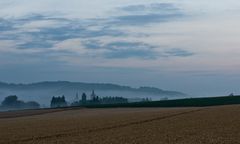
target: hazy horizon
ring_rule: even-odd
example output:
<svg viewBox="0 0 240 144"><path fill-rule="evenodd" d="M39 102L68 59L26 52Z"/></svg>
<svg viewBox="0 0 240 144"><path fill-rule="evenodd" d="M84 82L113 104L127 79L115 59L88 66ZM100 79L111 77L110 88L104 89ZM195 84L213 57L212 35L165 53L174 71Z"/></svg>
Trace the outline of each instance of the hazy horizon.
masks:
<svg viewBox="0 0 240 144"><path fill-rule="evenodd" d="M238 27L240 23L240 1L234 0L227 1L223 0L202 1L194 0L125 0L118 1L112 0L91 1L75 0L43 0L39 1L35 0L10 0L6 1L0 0L0 81L14 83L29 83L45 81L66 81L96 83L110 83L135 87L144 86L150 86L168 90L180 91L192 95L200 96L225 95L232 93L240 94L240 62L240 42L238 38L240 34Z"/></svg>

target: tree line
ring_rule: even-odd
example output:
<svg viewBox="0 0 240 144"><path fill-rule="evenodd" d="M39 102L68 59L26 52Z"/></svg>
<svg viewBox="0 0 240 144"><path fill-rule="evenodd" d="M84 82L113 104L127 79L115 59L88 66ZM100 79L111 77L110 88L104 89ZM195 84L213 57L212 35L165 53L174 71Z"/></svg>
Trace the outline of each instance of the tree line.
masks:
<svg viewBox="0 0 240 144"><path fill-rule="evenodd" d="M65 95L56 97L54 96L52 97L50 106L53 108L61 107L72 106L84 106L88 105L105 104L115 104L124 103L128 103L128 99L123 97L114 97L110 96L102 97L97 96L93 90L92 93L89 98L86 97L88 97L86 93L82 93L81 99L79 101L78 96L78 92L76 96L77 97L76 100L68 105L65 99Z"/></svg>
<svg viewBox="0 0 240 144"><path fill-rule="evenodd" d="M12 95L10 96L5 97L5 98L2 102L0 106L1 109L6 110L12 110L27 109L36 109L40 108L40 104L34 101L25 102L21 100L20 101L16 95Z"/></svg>

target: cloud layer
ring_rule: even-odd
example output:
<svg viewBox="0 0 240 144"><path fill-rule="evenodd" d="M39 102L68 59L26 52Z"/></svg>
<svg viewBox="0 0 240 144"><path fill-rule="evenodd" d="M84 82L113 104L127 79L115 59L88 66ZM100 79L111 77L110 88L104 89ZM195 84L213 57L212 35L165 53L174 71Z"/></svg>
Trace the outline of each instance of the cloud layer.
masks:
<svg viewBox="0 0 240 144"><path fill-rule="evenodd" d="M116 8L113 10L122 14L112 15L104 18L74 19L64 17L59 17L50 15L32 14L17 18L5 18L1 19L0 30L1 28L0 45L4 46L4 41L9 40L10 45L9 46L9 52L20 52L39 53L54 53L56 55L62 52L77 54L81 55L101 57L104 59L122 59L126 58L147 59L157 59L164 56L191 56L191 52L186 52L180 49L174 52L171 50L164 53L157 50L164 48L161 44L151 43L139 40L134 40L139 33L128 32L127 27L143 27L150 24L158 24L181 19L185 15L181 10L181 9L170 3L152 3L145 5L130 5ZM109 42L104 42L106 38ZM128 37L129 40L124 39ZM75 43L77 39L78 43ZM6 48L5 52L8 51Z"/></svg>

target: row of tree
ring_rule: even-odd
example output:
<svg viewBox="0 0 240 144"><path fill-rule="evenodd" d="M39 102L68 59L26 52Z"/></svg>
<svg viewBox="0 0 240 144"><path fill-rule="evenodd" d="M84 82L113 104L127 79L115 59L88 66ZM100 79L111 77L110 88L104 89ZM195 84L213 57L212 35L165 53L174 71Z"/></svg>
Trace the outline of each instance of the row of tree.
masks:
<svg viewBox="0 0 240 144"><path fill-rule="evenodd" d="M86 93L83 93L81 97L81 100L78 100L78 94L75 96L77 97L75 101L74 102L69 105L71 106L81 106L88 105L105 104L113 104L128 103L128 99L127 98L119 97L110 97L112 96L106 97L100 97L96 95L95 96L94 90L90 96L90 99L87 100L87 96ZM57 97L53 96L51 100L51 105L50 103L51 108L63 107L67 107L68 105L66 101L64 94L63 96L59 96Z"/></svg>
<svg viewBox="0 0 240 144"><path fill-rule="evenodd" d="M50 108L64 107L68 106L67 105L67 103L65 99L65 98L64 94L61 98L61 96L57 97L53 96L51 102L50 106L52 107Z"/></svg>
<svg viewBox="0 0 240 144"><path fill-rule="evenodd" d="M100 97L96 95L94 91L93 90L91 96L90 94L90 99L87 99L87 97L86 93L83 93L81 99L82 100L78 100L78 94L76 95L77 99L72 103L68 105L64 95L62 96L55 97L55 96L52 97L50 105L51 108L65 107L70 106L82 106L87 105L106 104L115 104L128 103L128 99L123 97L110 97L112 96L104 97ZM10 110L29 109L36 109L40 108L40 104L34 101L25 102L21 100L20 101L16 95L12 95L5 98L1 104L0 107L1 110ZM147 99L143 99L143 101L150 101Z"/></svg>
<svg viewBox="0 0 240 144"><path fill-rule="evenodd" d="M4 110L11 110L26 109L36 109L40 108L40 105L36 102L35 101L25 102L21 100L18 100L18 97L15 95L11 95L13 96L9 96L5 98L1 104L0 108Z"/></svg>
<svg viewBox="0 0 240 144"><path fill-rule="evenodd" d="M100 97L95 94L94 90L93 90L89 100L87 100L87 96L86 93L83 93L82 95L82 99L80 100L74 101L71 105L73 106L88 105L105 104L113 104L128 103L128 99L123 97L114 97L110 96L104 97Z"/></svg>

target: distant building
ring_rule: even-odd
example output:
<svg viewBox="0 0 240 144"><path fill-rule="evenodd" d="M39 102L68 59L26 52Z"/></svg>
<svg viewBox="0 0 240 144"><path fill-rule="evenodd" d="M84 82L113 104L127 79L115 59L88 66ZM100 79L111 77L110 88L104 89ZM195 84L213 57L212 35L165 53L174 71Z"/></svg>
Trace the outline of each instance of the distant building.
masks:
<svg viewBox="0 0 240 144"><path fill-rule="evenodd" d="M79 101L79 98L78 93L77 91L76 96L74 101L77 102Z"/></svg>
<svg viewBox="0 0 240 144"><path fill-rule="evenodd" d="M93 102L96 98L97 97L94 90L93 90L91 95L91 99Z"/></svg>
<svg viewBox="0 0 240 144"><path fill-rule="evenodd" d="M87 100L87 96L84 92L82 95L82 104L86 104Z"/></svg>
<svg viewBox="0 0 240 144"><path fill-rule="evenodd" d="M93 104L99 103L99 97L96 95L94 90L93 89L91 96L91 100L90 100L92 104L95 103Z"/></svg>

